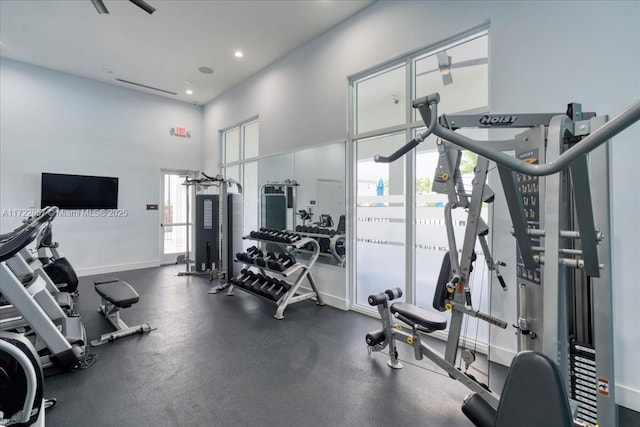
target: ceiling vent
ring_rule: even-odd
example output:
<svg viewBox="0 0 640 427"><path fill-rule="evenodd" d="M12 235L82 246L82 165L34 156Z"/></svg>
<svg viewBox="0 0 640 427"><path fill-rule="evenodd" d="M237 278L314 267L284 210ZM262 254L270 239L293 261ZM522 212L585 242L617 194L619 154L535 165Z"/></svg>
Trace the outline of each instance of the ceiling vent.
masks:
<svg viewBox="0 0 640 427"><path fill-rule="evenodd" d="M177 95L177 93L175 92L170 91L150 86L139 83L134 82L118 78L116 78L117 81L131 85L132 85L152 90L164 93L173 95Z"/></svg>

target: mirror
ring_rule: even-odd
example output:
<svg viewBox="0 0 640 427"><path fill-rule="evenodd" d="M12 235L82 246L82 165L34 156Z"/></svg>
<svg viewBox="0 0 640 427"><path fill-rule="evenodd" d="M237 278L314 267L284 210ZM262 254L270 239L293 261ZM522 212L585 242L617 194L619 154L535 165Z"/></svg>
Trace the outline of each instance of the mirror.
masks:
<svg viewBox="0 0 640 427"><path fill-rule="evenodd" d="M346 196L345 189L346 141L309 148L295 152L260 159L258 163L258 172L260 191L260 227L268 227L268 224L286 224L286 228L316 239L321 246L321 255L317 261L334 265L344 266L345 250L344 244L345 236L345 204ZM301 257L309 256L309 252L302 250L297 254ZM287 185L294 181L298 184L294 186Z"/></svg>

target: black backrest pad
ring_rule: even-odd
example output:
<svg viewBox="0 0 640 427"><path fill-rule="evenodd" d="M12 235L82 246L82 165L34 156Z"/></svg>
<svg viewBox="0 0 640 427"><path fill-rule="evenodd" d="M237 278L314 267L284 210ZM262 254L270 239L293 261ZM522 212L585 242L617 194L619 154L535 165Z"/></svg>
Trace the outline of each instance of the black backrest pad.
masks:
<svg viewBox="0 0 640 427"><path fill-rule="evenodd" d="M501 396L498 408L495 427L541 427L573 427L573 422L564 384L556 364L545 355L530 351L525 351L516 355L509 370Z"/></svg>
<svg viewBox="0 0 640 427"><path fill-rule="evenodd" d="M127 282L121 281L111 282L99 284L94 287L98 294L117 307L124 308L131 306L139 301L139 295Z"/></svg>
<svg viewBox="0 0 640 427"><path fill-rule="evenodd" d="M444 255L434 294L434 297L432 305L434 309L442 312L446 310L445 307L445 301L448 293L446 285L451 279L452 275L450 257L448 250Z"/></svg>

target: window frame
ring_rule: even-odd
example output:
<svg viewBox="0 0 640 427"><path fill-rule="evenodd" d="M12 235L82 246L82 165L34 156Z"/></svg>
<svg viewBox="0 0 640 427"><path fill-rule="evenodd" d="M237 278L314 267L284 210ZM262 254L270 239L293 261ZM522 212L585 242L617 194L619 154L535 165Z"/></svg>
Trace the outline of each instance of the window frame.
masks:
<svg viewBox="0 0 640 427"><path fill-rule="evenodd" d="M348 77L349 102L348 145L348 198L350 202L347 208L350 213L347 217L348 248L348 283L351 283L349 294L352 310L371 315L375 310L356 303L357 276L356 257L357 222L354 214L357 210L357 145L358 141L375 137L381 137L404 131L407 142L412 139L417 129L424 128L424 122L417 120L410 102L406 102L405 122L404 124L358 133L357 128L358 111L357 84L402 66L406 66L405 93L408 100L427 94L416 94L416 62L426 57L482 37L487 37L487 56L490 56L490 47L489 24L487 23L427 47L410 52L359 72ZM416 154L414 149L406 155L405 174L405 256L405 301L416 302L416 260L415 256L416 246ZM475 108L473 112L489 111L490 99L489 82L487 77L487 103L485 107Z"/></svg>

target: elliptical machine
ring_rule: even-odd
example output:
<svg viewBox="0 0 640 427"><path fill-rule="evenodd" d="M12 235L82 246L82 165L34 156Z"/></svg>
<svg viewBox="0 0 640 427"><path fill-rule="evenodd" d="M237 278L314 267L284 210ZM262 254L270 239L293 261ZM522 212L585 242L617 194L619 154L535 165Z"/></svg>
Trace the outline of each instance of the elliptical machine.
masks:
<svg viewBox="0 0 640 427"><path fill-rule="evenodd" d="M38 254L38 258L43 265L43 269L60 291L70 293L73 297L77 297L78 293L77 289L79 281L78 277L74 269L66 258L58 251L59 243L53 241L52 234L52 224L49 222L37 241L36 247Z"/></svg>
<svg viewBox="0 0 640 427"><path fill-rule="evenodd" d="M43 373L36 350L28 339L20 334L8 332L0 332L0 394L2 398L0 402L0 425L15 426L45 426L44 410L55 405L56 399L43 399Z"/></svg>

